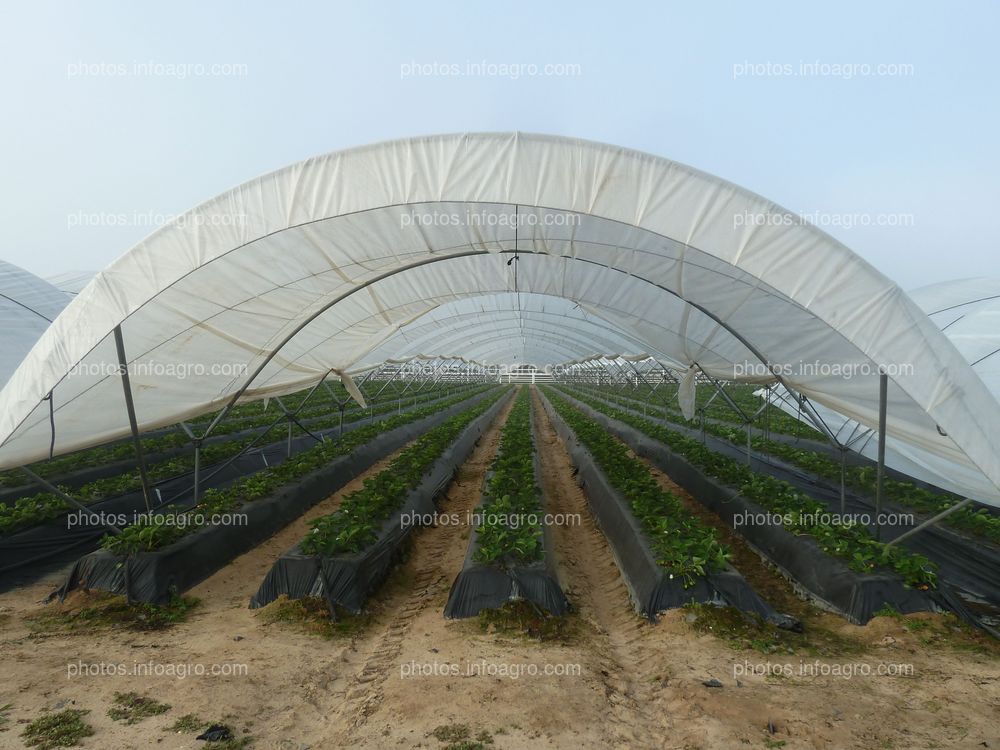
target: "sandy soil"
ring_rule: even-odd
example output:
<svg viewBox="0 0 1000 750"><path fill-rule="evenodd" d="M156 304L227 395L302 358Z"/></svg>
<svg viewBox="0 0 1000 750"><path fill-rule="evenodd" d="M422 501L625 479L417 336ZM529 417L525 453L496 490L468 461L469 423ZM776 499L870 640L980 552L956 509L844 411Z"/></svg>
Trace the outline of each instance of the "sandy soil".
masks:
<svg viewBox="0 0 1000 750"><path fill-rule="evenodd" d="M203 600L188 621L159 633L110 632L82 635L31 635L22 617L39 612L54 580L0 595L0 706L10 703L8 731L0 731L0 748L21 748L21 724L48 708L84 707L97 734L83 741L84 748L196 748L204 744L164 729L185 713L226 720L256 737L253 748L445 748L431 733L439 726L467 725L472 735L486 730L495 748L955 748L1000 747L1000 663L993 657L953 648L923 648L920 630L908 630L896 619L878 618L862 629L810 609L739 540L731 538L738 567L773 602L864 646L861 655L818 661L830 669L903 663L911 675L801 676L800 660L812 666L813 658L735 650L715 636L695 633L685 612L669 612L654 626L635 616L606 541L591 520L566 453L540 408L535 412L547 510L580 515L581 521L553 529L562 582L575 609L568 639L545 643L483 631L477 621L446 621L442 614L448 591L465 555L469 529L444 525L418 531L410 554L371 603L372 621L353 635L327 640L283 624L266 625L246 604L275 558L304 535L307 519L336 509L341 497L388 463L389 457L284 531L206 580L190 593ZM458 474L440 508L447 513L463 513L477 503L482 479L495 450L505 409ZM74 666L103 663L131 664L245 665L247 673L230 676L66 676ZM114 691L137 690L172 704L172 710L130 727L106 717ZM793 670L792 676L734 675L734 671L761 671L767 664ZM721 681L721 689L703 686L711 677Z"/></svg>

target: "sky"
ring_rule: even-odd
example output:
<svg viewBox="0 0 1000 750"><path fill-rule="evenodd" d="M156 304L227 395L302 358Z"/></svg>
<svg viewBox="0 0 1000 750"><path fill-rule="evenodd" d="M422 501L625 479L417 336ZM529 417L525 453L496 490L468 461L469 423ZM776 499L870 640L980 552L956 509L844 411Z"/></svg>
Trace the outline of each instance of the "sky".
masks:
<svg viewBox="0 0 1000 750"><path fill-rule="evenodd" d="M635 148L691 165L748 188L813 220L907 289L953 277L1000 276L994 201L1000 193L999 3L992 2L836 2L668 2L345 3L331 2L0 2L0 257L43 276L105 267L165 220L253 177L314 155L392 138L443 132L516 130L574 136Z"/></svg>

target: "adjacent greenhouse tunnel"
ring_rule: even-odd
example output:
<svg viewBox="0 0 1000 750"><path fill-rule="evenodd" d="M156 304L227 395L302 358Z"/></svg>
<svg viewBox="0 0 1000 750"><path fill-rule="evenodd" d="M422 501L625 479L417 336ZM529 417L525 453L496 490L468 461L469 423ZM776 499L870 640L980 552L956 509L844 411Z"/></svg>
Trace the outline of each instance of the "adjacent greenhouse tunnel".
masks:
<svg viewBox="0 0 1000 750"><path fill-rule="evenodd" d="M93 278L48 328L0 393L0 468L15 467L171 424L235 404L300 391L333 374L347 384L385 362L418 356L459 358L482 365L556 365L604 356L652 357L679 372L761 384L779 383L791 392L876 430L880 420L880 367L888 371L886 437L955 464L975 479L967 489L1000 487L1000 404L964 356L907 294L841 243L760 196L675 162L621 148L565 138L518 134L465 134L388 142L317 157L247 183L200 206L152 235ZM120 352L128 366L129 382L120 379ZM977 498L997 506L996 495Z"/></svg>
<svg viewBox="0 0 1000 750"><path fill-rule="evenodd" d="M69 295L50 283L12 264L0 261L0 329L2 333L2 350L0 354L0 385L6 382L35 343L70 300Z"/></svg>

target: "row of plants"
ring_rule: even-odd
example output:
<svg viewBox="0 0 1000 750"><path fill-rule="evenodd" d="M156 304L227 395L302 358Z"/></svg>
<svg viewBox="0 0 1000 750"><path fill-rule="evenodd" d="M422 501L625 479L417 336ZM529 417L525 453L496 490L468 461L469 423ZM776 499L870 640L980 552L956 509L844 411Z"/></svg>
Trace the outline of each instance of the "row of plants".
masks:
<svg viewBox="0 0 1000 750"><path fill-rule="evenodd" d="M135 452L131 440L123 440L114 443L71 453L41 462L30 466L33 472L44 478L56 477L83 469L135 458ZM265 414L267 401L259 401L235 407L229 414L227 420L216 427L212 434L220 435L264 425L273 420L273 414ZM190 440L179 425L173 425L168 433L145 436L141 442L144 451L148 456L186 445ZM25 476L18 471L0 471L0 487L17 487L25 484ZM218 413L214 412L190 421L192 425L208 424ZM291 401L301 404L302 394L293 394L284 400L289 408L293 408ZM316 410L329 410L331 404L327 402L309 408ZM306 414L300 414L300 418L306 418ZM322 397L329 395L323 392Z"/></svg>
<svg viewBox="0 0 1000 750"><path fill-rule="evenodd" d="M724 569L730 556L730 550L721 542L715 529L705 525L689 512L677 495L661 487L646 465L631 454L625 445L550 389L544 388L545 393L553 407L588 450L613 487L621 493L628 502L646 537L658 565L673 577L679 577L687 588L693 585L697 577Z"/></svg>
<svg viewBox="0 0 1000 750"><path fill-rule="evenodd" d="M129 441L122 441L114 444L76 452L34 464L30 467L33 472L44 478L56 477L79 470L130 459L134 460L135 452L133 444ZM144 451L148 454L160 453L182 446L190 440L182 431L152 438L144 438L142 442ZM0 487L7 488L21 487L27 483L25 475L15 470L0 472Z"/></svg>
<svg viewBox="0 0 1000 750"><path fill-rule="evenodd" d="M903 481L884 478L883 483L884 496L888 501L924 514L935 515L949 509L962 499L954 494L937 492ZM826 480L840 482L841 463L821 454L759 437L751 440L752 447L759 452L766 453L813 473ZM1000 544L1000 516L994 515L984 507L966 506L953 512L942 520L943 524ZM874 466L846 466L844 472L846 486L863 495L873 497L877 489L877 472Z"/></svg>
<svg viewBox="0 0 1000 750"><path fill-rule="evenodd" d="M766 453L812 473L825 480L840 483L841 467L839 462L816 451L772 440L759 435L751 438L751 447L761 453ZM962 500L957 495L933 491L904 481L885 479L883 487L886 500L922 513L934 515L946 510ZM942 520L943 524L980 536L996 543L1000 543L1000 518L985 508L965 507L954 512ZM846 485L858 493L874 497L876 489L876 469L870 466L846 466L844 475ZM706 422L706 432L740 446L745 443L745 433L739 429ZM668 415L667 420L679 424L685 424L682 418L672 418Z"/></svg>
<svg viewBox="0 0 1000 750"><path fill-rule="evenodd" d="M867 528L857 523L827 524L819 521L829 515L828 506L799 491L789 483L754 471L744 464L709 448L698 441L631 412L616 408L599 399L567 391L568 394L606 416L629 425L667 446L707 475L738 490L742 496L755 503L781 520L784 528L794 534L812 536L824 551L847 562L850 568L860 573L870 573L884 567L900 575L907 586L924 590L936 587L937 577L936 566L924 556L879 542Z"/></svg>
<svg viewBox="0 0 1000 750"><path fill-rule="evenodd" d="M306 406L302 405L312 388L281 398L283 405L290 411L294 412L299 409L296 416L300 421L339 410L336 404L345 404L346 411L362 410L353 401L341 383L331 384L332 395L323 389L317 389ZM248 408L254 407L252 411L236 415L237 407L228 413L226 419L213 430L214 434L245 430L266 424L278 415L270 406L272 399L266 399L244 405ZM369 407L376 404L383 405L391 401L395 405L398 399L403 397L401 384L391 383L383 391L374 384L367 388L360 389ZM217 416L218 411L198 417L189 424L196 426L206 426ZM444 386L435 386L425 391L418 393L411 392L404 396L409 403L414 396L425 396L431 392L442 393L446 390Z"/></svg>
<svg viewBox="0 0 1000 750"><path fill-rule="evenodd" d="M340 381L327 381L329 389L319 388L310 398L309 394L313 389L309 388L281 397L284 406L293 411L301 406L308 396L310 405L302 408L298 416L303 417L328 411L339 403L352 402L352 397ZM407 381L398 380L387 383L373 380L360 385L359 389L368 404L396 401L400 397L409 398L415 394L413 390L407 391ZM261 418L268 416L271 399L265 399L235 406L227 415L226 421L244 424L251 419L261 423ZM211 412L188 421L191 425L204 426L214 420L219 412ZM435 390L443 393L448 387L438 383L426 391Z"/></svg>
<svg viewBox="0 0 1000 750"><path fill-rule="evenodd" d="M822 440L824 436L811 426L775 407L768 410L761 411L753 422L754 426L760 429L767 427L773 432ZM721 395L715 397L715 389L707 386L696 389L696 407L704 409L706 417L743 425L743 421ZM727 383L722 386L725 393L746 415L755 415L763 404L762 399L753 394L762 387L756 384L736 383Z"/></svg>
<svg viewBox="0 0 1000 750"><path fill-rule="evenodd" d="M491 397L486 398L425 433L404 450L382 471L364 481L362 488L347 495L336 512L310 521L311 530L299 545L302 552L312 555L327 556L361 551L376 542L381 525L399 509L410 492L417 487L425 475L466 427L491 407L507 390L503 389Z"/></svg>
<svg viewBox="0 0 1000 750"><path fill-rule="evenodd" d="M637 402L662 413L674 421L693 427L700 426L700 420L685 420L677 404L677 387L666 384L654 391L650 387L641 385L633 389L586 389L590 392L615 401L621 405L634 408ZM756 415L752 423L755 428L796 437L823 440L823 435L812 427L778 409L774 408ZM703 412L707 420L716 420L732 424L744 425L743 421L722 396L715 396L715 388L701 387L696 390L696 409ZM752 393L760 386L740 384L727 384L723 387L727 395L748 415L755 415L763 402Z"/></svg>
<svg viewBox="0 0 1000 750"><path fill-rule="evenodd" d="M61 456L35 464L30 468L38 475L48 479L83 469L135 458L134 447L130 439ZM253 406L253 412L235 416L236 408L213 431L212 436L218 437L259 428L273 422L278 415L276 411L267 409L267 400L244 405L248 409ZM177 426L173 426L168 433L142 437L142 445L145 455L154 455L189 444L190 438ZM309 406L295 416L301 421L335 413L339 414L339 409L334 410L334 400L321 388ZM0 471L0 487L19 487L26 484L25 476L17 470ZM445 392L445 386L435 386L427 390L406 396L406 403L411 404ZM377 408L386 411L399 405L393 393L383 392L379 396ZM283 398L286 407L294 411L305 397L302 393ZM193 426L206 426L218 413L213 413L191 421ZM347 397L342 385L333 386L336 399L341 402ZM356 414L362 410L355 406L346 410L345 414Z"/></svg>
<svg viewBox="0 0 1000 750"><path fill-rule="evenodd" d="M336 442L320 443L276 466L259 471L242 479L225 489L208 489L198 504L188 509L168 510L154 517L154 522L137 524L127 527L119 535L106 535L100 543L103 548L120 555L155 551L201 529L215 516L231 513L247 503L260 499L324 466L336 458L348 454L381 434L430 416L476 395L466 392L445 400L393 416L381 422L366 425L346 434Z"/></svg>
<svg viewBox="0 0 1000 750"><path fill-rule="evenodd" d="M299 408L308 396L311 404L323 405L326 409L336 402L342 402L352 399L341 382L336 380L326 380L330 389L322 388L318 389L313 396L309 397L312 387L306 388L300 391L281 397L285 406L291 410ZM361 385L359 389L369 402L380 390L379 401L396 397L405 387L405 382L401 381L392 382L387 385L383 382L370 381ZM226 417L237 420L257 417L268 411L269 398L238 405L232 409ZM217 416L218 412L212 412L195 418L189 422L196 425L207 424ZM387 386L382 390L383 385Z"/></svg>
<svg viewBox="0 0 1000 750"><path fill-rule="evenodd" d="M543 531L540 519L542 510L541 493L535 479L534 446L532 432L530 394L528 388L521 388L502 431L497 453L492 463L484 491L484 498L479 510L482 521L477 527L478 547L474 556L476 563L487 564L508 562L527 564L541 560L543 556Z"/></svg>
<svg viewBox="0 0 1000 750"><path fill-rule="evenodd" d="M12 503L0 503L0 536L17 532L59 517L67 512L68 508L64 500L52 493L43 492L21 498ZM74 489L62 488L83 504L87 505L140 490L141 480L137 468L114 476L98 479ZM159 483L193 471L194 465L194 455L190 454L147 465L147 472L151 483ZM211 466L232 458L246 448L254 439L205 445L201 449L201 466ZM384 403L367 410L354 412L344 418L344 423L348 424L389 412L397 408L395 404ZM317 431L339 425L339 414L329 416L312 424ZM439 393L429 393L416 403L428 401L438 397ZM462 391L468 396L471 392Z"/></svg>

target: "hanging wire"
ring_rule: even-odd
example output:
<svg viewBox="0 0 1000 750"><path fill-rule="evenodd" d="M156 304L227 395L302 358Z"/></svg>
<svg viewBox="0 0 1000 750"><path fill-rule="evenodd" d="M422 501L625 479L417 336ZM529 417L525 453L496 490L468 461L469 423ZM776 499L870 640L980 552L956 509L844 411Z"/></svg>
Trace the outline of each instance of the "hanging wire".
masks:
<svg viewBox="0 0 1000 750"><path fill-rule="evenodd" d="M50 391L47 396L45 396L43 400L47 400L49 403L49 416L51 435L50 439L49 460L52 460L54 456L54 448L56 437L56 432L54 416L54 404L53 393Z"/></svg>
<svg viewBox="0 0 1000 750"><path fill-rule="evenodd" d="M519 257L518 246L519 210L519 205L515 205L515 232L514 255L507 262L507 267L513 264L514 282L514 290L518 297L518 308L520 311L520 303L518 285L518 279L517 274Z"/></svg>
<svg viewBox="0 0 1000 750"><path fill-rule="evenodd" d="M518 283L519 249L519 205L515 203L515 233L514 254L512 258L507 261L508 266L513 265L514 287L516 306L516 310L518 313L518 321L521 334L522 345L526 344L523 327L523 320L520 295Z"/></svg>

